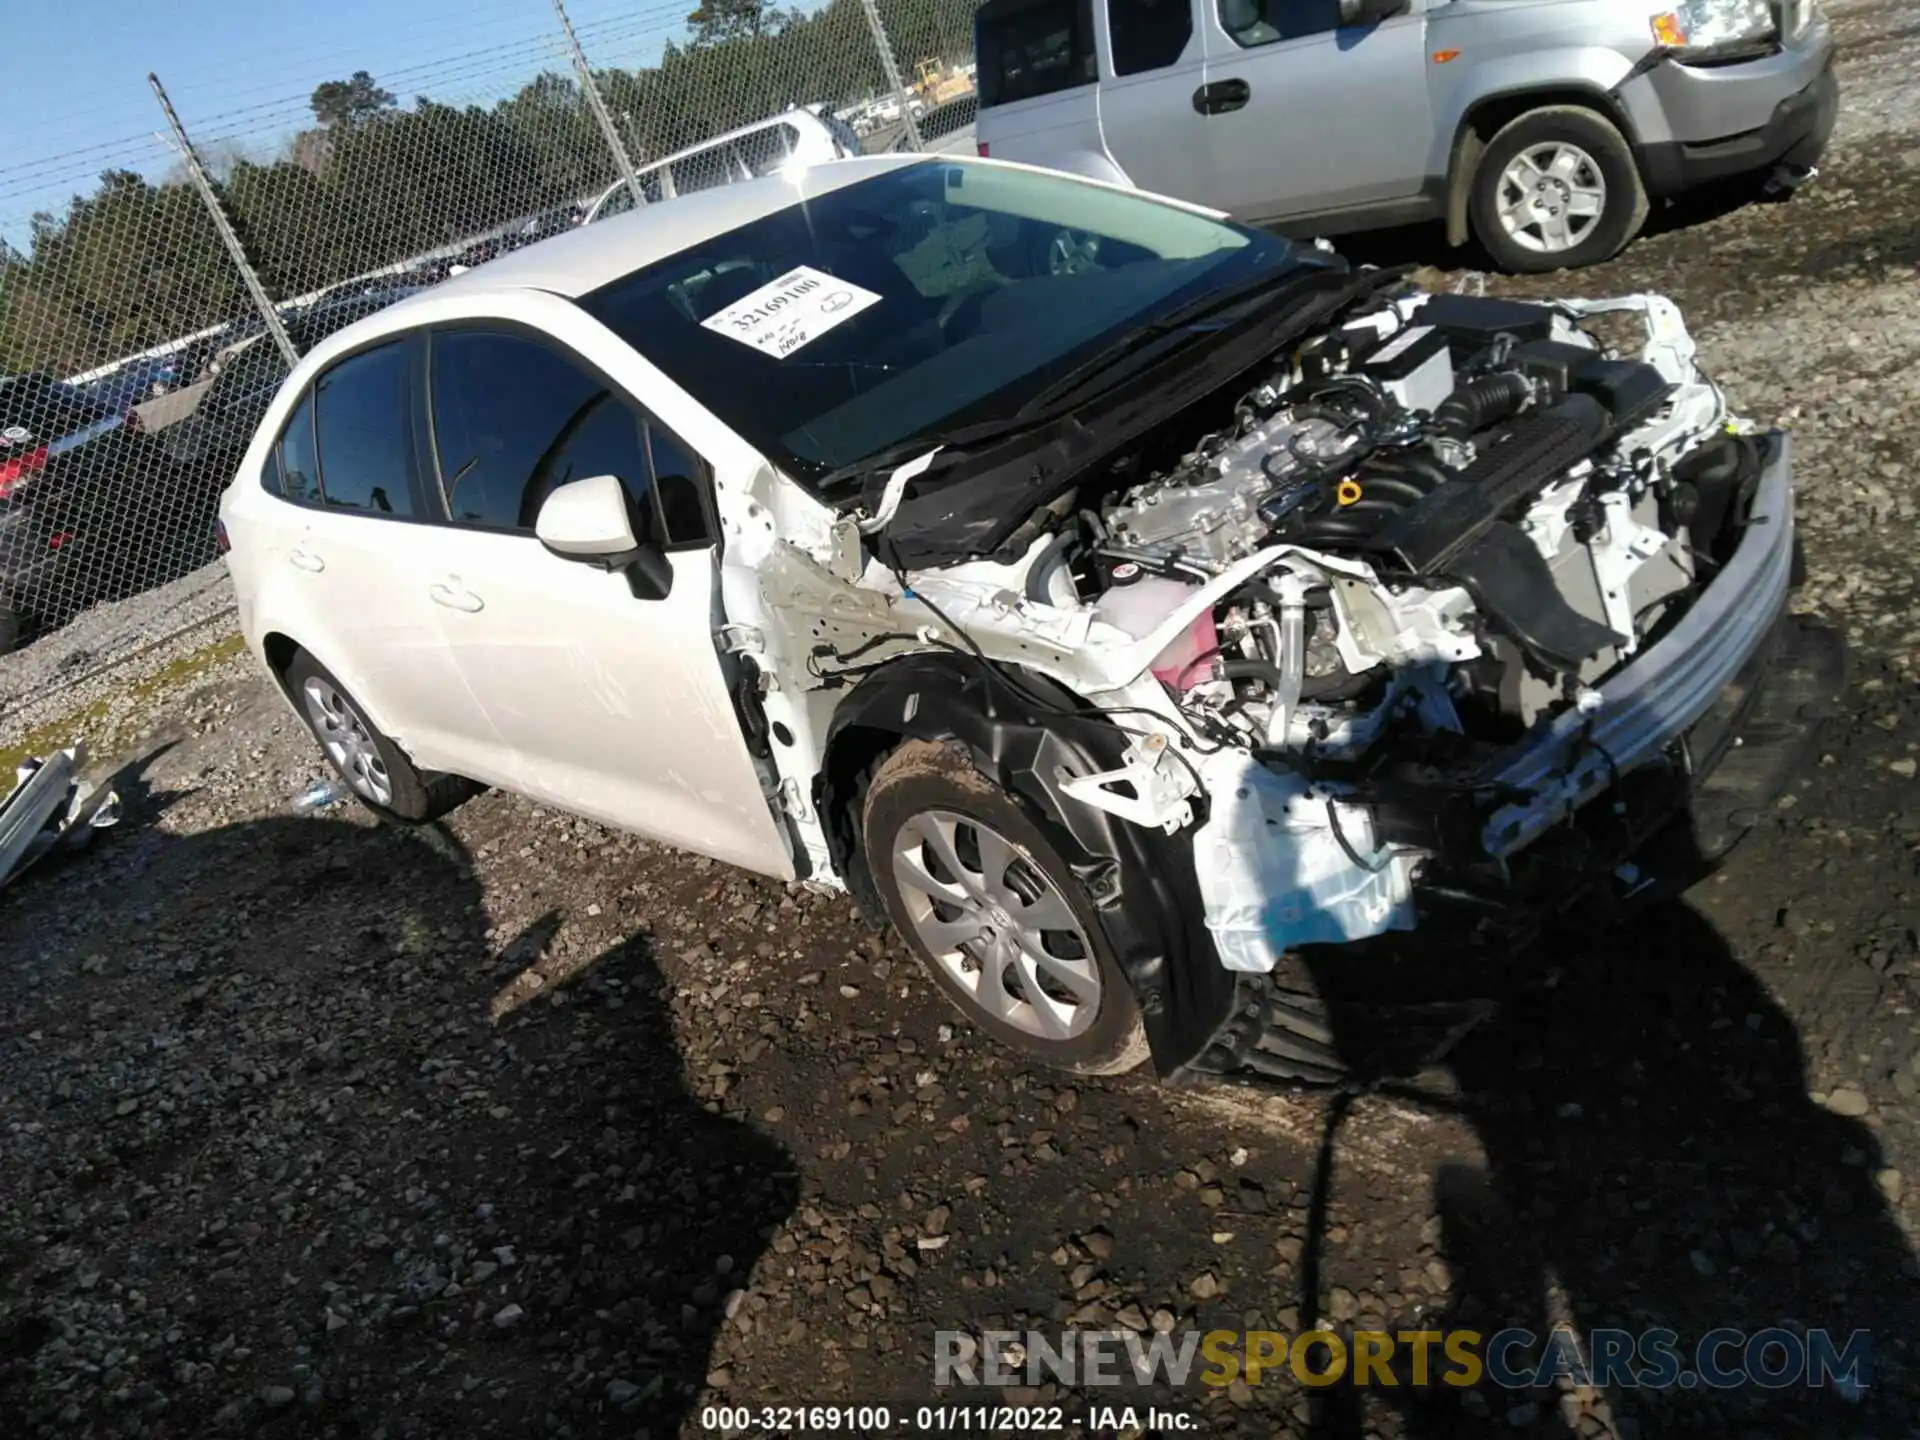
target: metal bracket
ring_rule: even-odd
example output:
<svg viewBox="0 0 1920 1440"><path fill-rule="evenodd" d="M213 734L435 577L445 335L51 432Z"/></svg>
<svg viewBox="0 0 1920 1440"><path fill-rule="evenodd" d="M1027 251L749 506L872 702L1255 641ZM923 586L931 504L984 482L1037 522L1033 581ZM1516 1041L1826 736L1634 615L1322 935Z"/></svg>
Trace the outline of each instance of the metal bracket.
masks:
<svg viewBox="0 0 1920 1440"><path fill-rule="evenodd" d="M1140 737L1126 748L1121 768L1079 777L1061 776L1059 790L1078 801L1144 827L1158 827L1171 835L1190 823L1194 814L1186 797L1194 792L1194 780L1172 755L1166 736L1157 734Z"/></svg>
<svg viewBox="0 0 1920 1440"><path fill-rule="evenodd" d="M735 623L725 623L718 627L716 633L725 652L730 654L759 655L765 652L765 640L763 632L755 626Z"/></svg>

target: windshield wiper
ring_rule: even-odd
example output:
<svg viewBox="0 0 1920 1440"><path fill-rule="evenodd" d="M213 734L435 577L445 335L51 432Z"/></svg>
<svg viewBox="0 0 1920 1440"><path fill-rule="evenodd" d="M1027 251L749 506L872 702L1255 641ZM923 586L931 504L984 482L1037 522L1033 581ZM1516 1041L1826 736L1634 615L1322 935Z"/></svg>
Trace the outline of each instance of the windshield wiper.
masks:
<svg viewBox="0 0 1920 1440"><path fill-rule="evenodd" d="M1264 272L1227 287L1211 290L1153 319L1125 329L1083 361L1033 396L1016 413L1016 417L1035 423L1068 406L1101 377L1109 384L1164 357L1173 348L1152 343L1174 335L1184 339L1223 328L1222 316L1249 300L1292 298L1293 285L1276 291L1275 282L1284 278L1298 280L1302 272L1279 275Z"/></svg>
<svg viewBox="0 0 1920 1440"><path fill-rule="evenodd" d="M917 459L936 447L956 458L971 448L1041 428L1073 410L1097 377L1105 387L1114 383L1116 367L1131 373L1148 366L1181 347L1152 345L1157 338L1183 333L1209 333L1242 323L1280 301L1297 302L1300 288L1326 271L1323 266L1262 272L1225 287L1211 289L1153 319L1125 329L1006 417L916 434L832 470L815 481L823 493L850 480L864 480ZM1204 325L1243 305L1247 309L1219 326Z"/></svg>

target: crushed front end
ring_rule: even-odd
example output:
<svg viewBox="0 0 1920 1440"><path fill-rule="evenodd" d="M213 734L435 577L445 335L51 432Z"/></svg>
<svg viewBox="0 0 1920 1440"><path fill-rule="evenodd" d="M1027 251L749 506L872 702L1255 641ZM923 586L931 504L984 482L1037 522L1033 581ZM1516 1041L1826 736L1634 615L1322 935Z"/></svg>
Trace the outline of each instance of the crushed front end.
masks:
<svg viewBox="0 0 1920 1440"><path fill-rule="evenodd" d="M1575 900L1612 901L1695 878L1771 805L1808 744L1809 719L1844 686L1844 651L1836 636L1786 613L1796 565L1789 437L1739 420L1695 362L1695 347L1672 303L1658 297L1532 303L1381 288L1241 377L1230 393L1185 407L1104 457L1040 510L1012 517L991 551L869 568L855 588L886 593L891 634L815 650L816 668L930 644L1057 681L1118 732L1108 767L1049 777L1060 799L1187 842L1214 956L1254 998L1287 958L1400 933L1523 936ZM1238 1003L1211 1048L1231 1056L1257 1039ZM1320 1078L1333 1067L1309 1045L1279 1072ZM903 636L899 613L918 599L937 623ZM1197 1058L1155 1054L1164 1073Z"/></svg>

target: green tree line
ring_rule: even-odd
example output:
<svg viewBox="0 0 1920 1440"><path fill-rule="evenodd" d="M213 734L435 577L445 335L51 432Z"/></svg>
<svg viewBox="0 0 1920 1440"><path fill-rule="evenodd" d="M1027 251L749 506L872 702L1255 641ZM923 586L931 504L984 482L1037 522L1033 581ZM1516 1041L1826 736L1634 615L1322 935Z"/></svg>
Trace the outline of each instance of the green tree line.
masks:
<svg viewBox="0 0 1920 1440"><path fill-rule="evenodd" d="M489 105L452 105L421 94L404 107L365 71L317 87L311 99L314 125L292 137L273 160L235 159L215 182L225 208L272 297L289 299L581 200L612 182L618 170L579 85L570 73L539 73L512 95ZM245 290L196 191L182 178L153 179L115 169L58 214L36 214L23 252L0 246L0 372L78 373L249 313ZM847 104L884 88L882 69L858 0L835 0L812 12L780 9L761 0L708 0L687 18L688 34L646 69L595 71L595 82L636 165L797 104ZM879 0L884 25L907 83L920 57L959 60L971 53L971 0Z"/></svg>

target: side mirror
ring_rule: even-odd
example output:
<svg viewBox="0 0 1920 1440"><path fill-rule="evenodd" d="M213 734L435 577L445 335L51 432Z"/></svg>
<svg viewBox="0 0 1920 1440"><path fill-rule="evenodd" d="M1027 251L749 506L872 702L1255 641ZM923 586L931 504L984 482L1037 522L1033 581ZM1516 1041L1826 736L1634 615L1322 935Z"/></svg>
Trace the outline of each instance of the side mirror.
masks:
<svg viewBox="0 0 1920 1440"><path fill-rule="evenodd" d="M1342 27L1355 27L1372 25L1405 13L1409 7L1409 0L1339 0L1339 22Z"/></svg>
<svg viewBox="0 0 1920 1440"><path fill-rule="evenodd" d="M535 534L545 548L558 557L624 573L635 598L659 600L671 593L672 566L658 544L641 541L636 535L625 487L616 476L602 475L561 484L545 498L536 517Z"/></svg>

